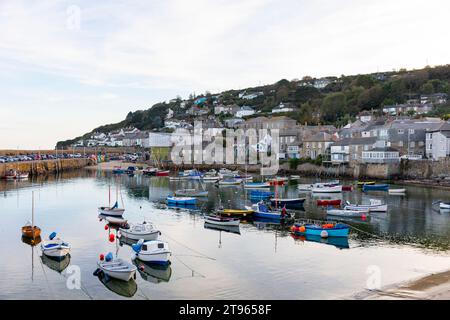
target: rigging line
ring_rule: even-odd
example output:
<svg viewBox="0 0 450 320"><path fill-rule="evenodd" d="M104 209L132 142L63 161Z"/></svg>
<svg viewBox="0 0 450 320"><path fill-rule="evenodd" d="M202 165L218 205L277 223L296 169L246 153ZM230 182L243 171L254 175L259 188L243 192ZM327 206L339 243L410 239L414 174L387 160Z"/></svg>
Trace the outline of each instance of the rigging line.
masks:
<svg viewBox="0 0 450 320"><path fill-rule="evenodd" d="M164 236L167 237L181 246L186 248L187 249L200 255L203 256L208 259L212 260L216 260L217 259L207 256L207 255L193 249L176 240L165 233L164 232Z"/></svg>
<svg viewBox="0 0 450 320"><path fill-rule="evenodd" d="M51 288L50 284L46 275L44 267L41 259L38 259L42 268L42 269L44 276L46 282L50 293L52 297L53 298L54 298L54 294L52 289Z"/></svg>
<svg viewBox="0 0 450 320"><path fill-rule="evenodd" d="M190 270L193 274L193 276L195 272L196 273L202 277L205 278L207 277L205 276L199 272L195 271L193 268L188 265L176 255L173 255L177 260L181 262L184 266Z"/></svg>

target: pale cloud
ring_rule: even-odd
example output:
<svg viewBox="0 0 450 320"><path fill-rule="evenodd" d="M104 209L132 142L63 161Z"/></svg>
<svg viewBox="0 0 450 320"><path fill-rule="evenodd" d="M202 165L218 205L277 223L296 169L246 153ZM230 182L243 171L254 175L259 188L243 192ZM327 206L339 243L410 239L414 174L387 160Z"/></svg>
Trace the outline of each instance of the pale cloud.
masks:
<svg viewBox="0 0 450 320"><path fill-rule="evenodd" d="M70 138L102 124L121 120L128 111L169 99L179 94L185 97L191 92L217 91L271 83L283 78L299 78L305 75L321 76L372 72L404 67L411 68L423 67L427 62L432 65L448 63L450 48L446 38L450 26L447 17L450 7L449 1L432 0L426 1L407 0L389 1L349 0L335 1L275 0L113 1L97 3L90 1L32 1L10 0L0 2L0 85L7 93L0 98L0 116L5 108L26 109L31 116L54 110L45 118L36 133L18 139L30 147L36 144L52 146L57 139ZM58 131L57 138L45 132L45 141L39 140L45 127L51 128L50 123ZM57 127L65 117L70 118L73 125ZM0 148L8 146L9 140L0 135ZM0 127L6 127L2 116ZM34 78L30 83L21 81ZM22 112L12 111L16 116Z"/></svg>

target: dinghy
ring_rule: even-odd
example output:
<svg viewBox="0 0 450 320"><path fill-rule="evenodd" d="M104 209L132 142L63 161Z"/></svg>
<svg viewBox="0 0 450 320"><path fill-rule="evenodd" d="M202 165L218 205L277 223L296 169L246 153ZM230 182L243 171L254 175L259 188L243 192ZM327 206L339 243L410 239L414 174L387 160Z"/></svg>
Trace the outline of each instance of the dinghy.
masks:
<svg viewBox="0 0 450 320"><path fill-rule="evenodd" d="M121 174L125 173L125 172L124 168L123 170L121 166L114 166L113 171L112 169L113 174Z"/></svg>
<svg viewBox="0 0 450 320"><path fill-rule="evenodd" d="M138 243L131 246L135 252L135 257L142 261L149 263L165 265L169 264L169 257L171 253L168 246L168 243L157 240L151 241L145 241L141 239Z"/></svg>
<svg viewBox="0 0 450 320"><path fill-rule="evenodd" d="M70 245L62 240L58 238L55 238L56 234L57 233L53 233L49 235L49 240L44 240L46 241L41 242L41 249L43 254L47 256L57 260L62 259L67 255L70 253Z"/></svg>
<svg viewBox="0 0 450 320"><path fill-rule="evenodd" d="M313 189L313 185L309 184L301 184L297 186L297 189L300 191L311 191Z"/></svg>
<svg viewBox="0 0 450 320"><path fill-rule="evenodd" d="M406 189L389 189L388 192L388 194L399 195L404 195L406 193Z"/></svg>
<svg viewBox="0 0 450 320"><path fill-rule="evenodd" d="M242 181L241 179L226 179L218 181L218 185L221 186L238 185L239 185L243 182Z"/></svg>
<svg viewBox="0 0 450 320"><path fill-rule="evenodd" d="M345 206L344 209L349 210L358 210L365 211L367 210L371 212L386 212L387 210L387 204L383 204L375 202L376 201L371 200L371 204L352 204L347 201Z"/></svg>
<svg viewBox="0 0 450 320"><path fill-rule="evenodd" d="M133 278L135 278L137 269L133 264L129 263L122 259L116 258L117 259L112 259L108 261L100 261L97 263L100 271L112 278L124 281L128 281Z"/></svg>
<svg viewBox="0 0 450 320"><path fill-rule="evenodd" d="M143 175L150 176L155 176L157 171L157 169L152 167L148 167L142 171Z"/></svg>
<svg viewBox="0 0 450 320"><path fill-rule="evenodd" d="M345 224L339 223L327 223L319 225L320 224L302 224L296 223L291 229L295 234L304 235L319 236L323 238L332 237L348 237L349 231L349 226Z"/></svg>
<svg viewBox="0 0 450 320"><path fill-rule="evenodd" d="M337 206L341 205L341 199L318 199L317 201L317 205L320 206Z"/></svg>
<svg viewBox="0 0 450 320"><path fill-rule="evenodd" d="M363 189L362 190L363 192L372 191L388 191L389 187L389 185L387 184L375 184L371 185L363 185Z"/></svg>
<svg viewBox="0 0 450 320"><path fill-rule="evenodd" d="M202 180L205 182L216 182L220 180L220 177L218 176L210 176L206 175L202 177Z"/></svg>
<svg viewBox="0 0 450 320"><path fill-rule="evenodd" d="M195 189L179 189L181 190L176 190L175 193L176 196L185 197L207 197L208 195L208 191L199 191Z"/></svg>
<svg viewBox="0 0 450 320"><path fill-rule="evenodd" d="M161 171L163 170L159 170L156 172L156 176L161 177L168 177L170 173L170 171L169 170Z"/></svg>
<svg viewBox="0 0 450 320"><path fill-rule="evenodd" d="M168 204L171 205L195 205L197 201L197 199L193 197L184 197L168 196L166 199Z"/></svg>
<svg viewBox="0 0 450 320"><path fill-rule="evenodd" d="M270 184L267 182L246 182L248 183L244 183L244 188L249 189L270 188Z"/></svg>
<svg viewBox="0 0 450 320"><path fill-rule="evenodd" d="M206 216L205 217L205 222L211 224L225 226L239 226L240 222L240 219L222 217L220 216L214 216L208 215Z"/></svg>
<svg viewBox="0 0 450 320"><path fill-rule="evenodd" d="M314 193L341 193L342 191L342 186L340 185L320 185L313 187L311 191Z"/></svg>
<svg viewBox="0 0 450 320"><path fill-rule="evenodd" d="M130 227L128 229L124 228L120 228L119 230L120 232L121 238L123 237L134 240L138 240L143 239L147 241L153 240L157 240L158 236L162 233L160 231L155 229L152 224L144 222L140 224L130 224Z"/></svg>
<svg viewBox="0 0 450 320"><path fill-rule="evenodd" d="M358 187L363 187L365 185L373 185L377 182L373 181L358 181L357 184Z"/></svg>
<svg viewBox="0 0 450 320"><path fill-rule="evenodd" d="M365 217L369 214L369 210L352 210L344 208L345 209L329 209L326 211L327 215L332 216L359 218Z"/></svg>

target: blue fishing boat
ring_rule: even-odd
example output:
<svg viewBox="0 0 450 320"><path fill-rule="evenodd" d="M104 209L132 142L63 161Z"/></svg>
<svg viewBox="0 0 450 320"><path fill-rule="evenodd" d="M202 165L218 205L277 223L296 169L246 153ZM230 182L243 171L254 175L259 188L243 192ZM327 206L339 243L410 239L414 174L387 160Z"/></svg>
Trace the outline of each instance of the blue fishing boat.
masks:
<svg viewBox="0 0 450 320"><path fill-rule="evenodd" d="M258 218L274 220L280 220L284 218L282 211L276 211L270 210L267 206L267 205L262 202L260 202L251 206L254 211L253 216L254 218Z"/></svg>
<svg viewBox="0 0 450 320"><path fill-rule="evenodd" d="M137 167L133 166L129 166L125 171L126 174L133 174L137 171Z"/></svg>
<svg viewBox="0 0 450 320"><path fill-rule="evenodd" d="M363 184L363 192L370 191L388 191L389 187L389 185L387 184L379 184L369 185L365 184L364 186Z"/></svg>
<svg viewBox="0 0 450 320"><path fill-rule="evenodd" d="M267 200L268 200L275 195L274 192L258 190L252 190L250 194L250 200L254 201Z"/></svg>
<svg viewBox="0 0 450 320"><path fill-rule="evenodd" d="M197 199L193 197L184 197L168 196L166 199L168 204L181 205L195 205L197 201Z"/></svg>
<svg viewBox="0 0 450 320"><path fill-rule="evenodd" d="M339 223L328 223L320 225L318 224L301 224L297 223L292 227L292 231L296 234L302 235L319 236L323 238L332 237L348 237L349 231L349 226L345 224Z"/></svg>

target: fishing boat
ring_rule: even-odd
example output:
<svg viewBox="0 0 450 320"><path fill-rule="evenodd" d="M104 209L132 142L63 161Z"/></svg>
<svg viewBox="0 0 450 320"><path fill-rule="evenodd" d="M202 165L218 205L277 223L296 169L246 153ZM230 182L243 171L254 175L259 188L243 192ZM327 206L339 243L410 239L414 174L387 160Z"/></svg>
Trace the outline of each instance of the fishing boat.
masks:
<svg viewBox="0 0 450 320"><path fill-rule="evenodd" d="M167 265L169 262L169 257L171 253L168 246L168 243L157 240L149 241L144 241L142 238L138 243L131 245L135 253L135 257L144 262L163 265Z"/></svg>
<svg viewBox="0 0 450 320"><path fill-rule="evenodd" d="M108 261L99 261L97 264L100 271L112 278L124 281L128 281L133 278L135 278L136 273L137 269L133 264L129 263L124 260L120 258L115 258Z"/></svg>
<svg viewBox="0 0 450 320"><path fill-rule="evenodd" d="M342 191L342 186L340 185L317 185L313 187L311 191L314 193L341 193Z"/></svg>
<svg viewBox="0 0 450 320"><path fill-rule="evenodd" d="M232 178L234 179L226 179L218 181L218 185L221 186L239 185L243 182L242 181L241 179L236 179Z"/></svg>
<svg viewBox="0 0 450 320"><path fill-rule="evenodd" d="M248 183L244 183L244 188L249 189L253 189L266 188L270 187L270 183L266 182L246 182Z"/></svg>
<svg viewBox="0 0 450 320"><path fill-rule="evenodd" d="M114 166L112 172L114 174L121 174L125 173L125 170L120 166Z"/></svg>
<svg viewBox="0 0 450 320"><path fill-rule="evenodd" d="M280 198L271 198L270 201L272 206L296 206L303 205L304 201L305 203L306 198L288 198L290 199L284 198L286 199Z"/></svg>
<svg viewBox="0 0 450 320"><path fill-rule="evenodd" d="M284 216L282 211L280 210L271 210L262 202L260 202L256 204L251 205L254 212L252 217L258 218L274 220L280 220L287 217L288 216Z"/></svg>
<svg viewBox="0 0 450 320"><path fill-rule="evenodd" d="M26 238L34 239L40 237L41 231L41 229L34 224L34 191L32 191L32 218L31 222L27 222L22 228L22 236Z"/></svg>
<svg viewBox="0 0 450 320"><path fill-rule="evenodd" d="M121 228L119 229L120 233L120 236L123 237L134 240L138 240L143 239L147 241L153 240L157 240L158 236L162 233L161 232L153 227L153 225L144 221L143 223L137 224L130 224L129 228Z"/></svg>
<svg viewBox="0 0 450 320"><path fill-rule="evenodd" d="M194 197L182 197L172 196L168 196L166 199L168 204L181 205L195 205L197 201L198 200Z"/></svg>
<svg viewBox="0 0 450 320"><path fill-rule="evenodd" d="M369 210L353 210L345 208L343 209L329 209L326 211L327 215L332 216L346 217L359 218L365 217L369 214Z"/></svg>
<svg viewBox="0 0 450 320"><path fill-rule="evenodd" d="M389 187L389 185L387 184L374 184L372 185L363 185L362 190L363 192L372 191L388 191Z"/></svg>
<svg viewBox="0 0 450 320"><path fill-rule="evenodd" d="M374 185L377 183L374 181L358 181L357 184L357 186L362 188L365 185Z"/></svg>
<svg viewBox="0 0 450 320"><path fill-rule="evenodd" d="M340 223L334 223L316 224L308 223L304 224L300 223L297 223L290 229L297 234L304 235L319 236L323 238L332 237L348 237L350 227L348 225Z"/></svg>
<svg viewBox="0 0 450 320"><path fill-rule="evenodd" d="M318 199L317 201L317 205L320 206L337 206L341 205L342 200L340 199Z"/></svg>
<svg viewBox="0 0 450 320"><path fill-rule="evenodd" d="M219 216L206 215L205 218L205 222L211 224L225 226L239 226L240 222L240 220L239 219L224 217L217 215Z"/></svg>
<svg viewBox="0 0 450 320"><path fill-rule="evenodd" d="M12 169L8 171L3 178L3 179L10 180L24 180L29 178L29 173L23 172L21 172L17 170L12 170Z"/></svg>
<svg viewBox="0 0 450 320"><path fill-rule="evenodd" d="M406 193L406 189L402 188L404 189L388 189L388 193L390 194L397 195L404 195Z"/></svg>
<svg viewBox="0 0 450 320"><path fill-rule="evenodd" d="M179 189L181 190L176 190L175 193L176 196L185 197L207 197L208 195L208 191L199 191L195 189Z"/></svg>
<svg viewBox="0 0 450 320"><path fill-rule="evenodd" d="M222 209L224 210L219 210L218 213L219 215L233 217L245 217L253 214L253 210L251 209Z"/></svg>
<svg viewBox="0 0 450 320"><path fill-rule="evenodd" d="M56 233L53 232L49 237L49 240L44 240L46 241L41 242L41 249L43 254L47 256L57 260L62 259L67 255L70 253L70 245L62 240L58 238L54 238L56 237Z"/></svg>
<svg viewBox="0 0 450 320"><path fill-rule="evenodd" d="M252 190L250 194L250 200L255 201L265 200L269 200L270 198L275 196L275 193L273 192L261 190Z"/></svg>
<svg viewBox="0 0 450 320"><path fill-rule="evenodd" d="M344 209L353 210L358 210L365 211L367 210L371 212L386 212L387 210L387 204L381 204L381 203L377 201L371 200L371 204L352 204L347 201L345 206Z"/></svg>
<svg viewBox="0 0 450 320"><path fill-rule="evenodd" d="M162 171L164 170L159 170L156 172L156 176L161 177L168 177L170 173L170 171L168 170Z"/></svg>
<svg viewBox="0 0 450 320"><path fill-rule="evenodd" d="M146 168L142 171L143 175L148 176L155 176L157 171L157 169L158 168L148 167Z"/></svg>

